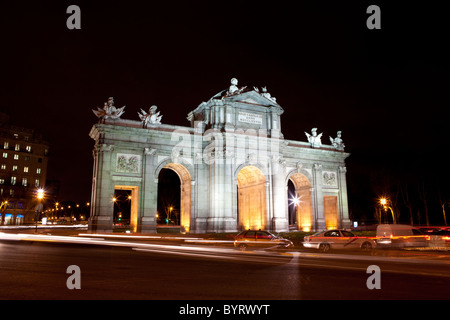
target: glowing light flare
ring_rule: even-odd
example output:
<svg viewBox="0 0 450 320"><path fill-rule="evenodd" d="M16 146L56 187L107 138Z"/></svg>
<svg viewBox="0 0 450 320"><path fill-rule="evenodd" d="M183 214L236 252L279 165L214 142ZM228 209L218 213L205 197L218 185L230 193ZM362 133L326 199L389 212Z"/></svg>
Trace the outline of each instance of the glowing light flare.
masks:
<svg viewBox="0 0 450 320"><path fill-rule="evenodd" d="M300 199L298 198L292 198L291 200L291 204L294 204L294 206L298 206L300 203Z"/></svg>
<svg viewBox="0 0 450 320"><path fill-rule="evenodd" d="M302 195L297 197L293 197L290 199L290 203L291 205L293 204L295 206L299 206L303 201L300 199L304 196Z"/></svg>
<svg viewBox="0 0 450 320"><path fill-rule="evenodd" d="M37 198L38 200L42 200L44 198L45 194L44 190L41 188L37 190Z"/></svg>

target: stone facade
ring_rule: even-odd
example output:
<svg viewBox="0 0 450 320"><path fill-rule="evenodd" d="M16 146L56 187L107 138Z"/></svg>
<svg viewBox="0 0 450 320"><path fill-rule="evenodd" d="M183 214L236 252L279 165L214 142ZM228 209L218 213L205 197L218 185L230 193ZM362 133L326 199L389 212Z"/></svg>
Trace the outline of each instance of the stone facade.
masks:
<svg viewBox="0 0 450 320"><path fill-rule="evenodd" d="M102 117L101 108L96 114L101 120L91 128L90 136L95 141L90 226L92 232L112 231L114 191L118 189L128 189L132 192L131 226L134 231L147 233L156 232L156 219L159 173L163 168L175 171L181 180L180 229L185 232L232 232L250 228L283 231L288 231L288 180L292 181L295 187L297 202L297 227L301 230L319 230L327 228L349 227L345 159L350 155L344 152L342 142L338 147L317 142L318 136L314 143L289 140L283 138L280 118L284 111L266 89L237 88L237 80L233 78L231 86L200 105L188 114L191 127L186 127L163 124L159 121L129 120L108 116Z"/></svg>

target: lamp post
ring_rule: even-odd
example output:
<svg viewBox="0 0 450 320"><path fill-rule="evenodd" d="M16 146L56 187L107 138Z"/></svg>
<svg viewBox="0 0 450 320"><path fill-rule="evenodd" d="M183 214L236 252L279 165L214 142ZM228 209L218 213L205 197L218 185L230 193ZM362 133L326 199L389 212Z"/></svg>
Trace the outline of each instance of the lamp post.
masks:
<svg viewBox="0 0 450 320"><path fill-rule="evenodd" d="M389 202L388 199L387 199L383 197L383 198L380 199L380 203L383 207L386 212L387 212L387 209L390 209L393 221L393 224L396 224L396 220L394 212L391 206L388 205ZM381 216L380 219L381 221Z"/></svg>
<svg viewBox="0 0 450 320"><path fill-rule="evenodd" d="M38 202L38 203L35 209L35 231L37 234L37 228L39 216L43 206L42 204L42 200L44 199L45 194L43 189L41 188L37 190L37 195L36 195Z"/></svg>
<svg viewBox="0 0 450 320"><path fill-rule="evenodd" d="M167 219L166 220L167 225L168 225L171 217L171 212L172 214L173 207L171 207L173 206L169 207L169 215Z"/></svg>
<svg viewBox="0 0 450 320"><path fill-rule="evenodd" d="M0 210L6 209L8 204L8 201L4 200L6 201L2 201L0 205ZM3 225L3 222L4 218L3 220L4 215L2 214L5 212L0 212L1 213L0 218L0 225Z"/></svg>

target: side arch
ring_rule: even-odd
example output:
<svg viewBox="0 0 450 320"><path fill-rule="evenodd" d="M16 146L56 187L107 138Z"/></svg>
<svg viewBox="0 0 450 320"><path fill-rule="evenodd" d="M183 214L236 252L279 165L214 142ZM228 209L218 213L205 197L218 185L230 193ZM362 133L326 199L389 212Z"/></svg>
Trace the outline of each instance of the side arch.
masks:
<svg viewBox="0 0 450 320"><path fill-rule="evenodd" d="M311 177L310 177L309 173L303 171L293 170L288 175L286 181L286 187L289 180L292 181L295 188L295 195L288 196L289 205L295 205L296 209L297 219L297 225L299 230L309 232L313 227L313 206Z"/></svg>
<svg viewBox="0 0 450 320"><path fill-rule="evenodd" d="M155 171L155 176L157 180L162 169L169 169L174 171L178 176L180 180L181 185L180 204L180 226L181 232L189 232L190 228L191 220L192 183L192 178L191 174L185 164L175 163L170 161L169 158L158 165Z"/></svg>

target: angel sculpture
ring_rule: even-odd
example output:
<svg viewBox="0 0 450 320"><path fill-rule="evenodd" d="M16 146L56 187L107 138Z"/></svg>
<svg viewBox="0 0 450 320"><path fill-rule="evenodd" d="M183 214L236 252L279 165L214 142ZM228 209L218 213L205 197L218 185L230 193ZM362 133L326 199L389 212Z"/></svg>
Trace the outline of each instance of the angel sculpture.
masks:
<svg viewBox="0 0 450 320"><path fill-rule="evenodd" d="M262 94L260 94L268 99L273 100L271 101L276 102L276 98L271 96L271 94L267 91L267 87L262 87Z"/></svg>
<svg viewBox="0 0 450 320"><path fill-rule="evenodd" d="M336 150L340 150L343 151L345 147L345 146L341 137L342 132L341 131L337 131L337 137L333 139L332 137L329 137L331 143Z"/></svg>
<svg viewBox="0 0 450 320"><path fill-rule="evenodd" d="M246 86L240 88L240 89L237 87L238 81L236 78L232 78L231 80L231 84L228 90L223 98L233 95L239 94L243 92L246 88Z"/></svg>
<svg viewBox="0 0 450 320"><path fill-rule="evenodd" d="M138 112L138 114L140 118L143 123L144 128L145 128L150 124L161 124L162 115L158 115L160 114L160 111L156 112L157 106L153 105L154 106L151 106L148 113L141 109L142 114Z"/></svg>
<svg viewBox="0 0 450 320"><path fill-rule="evenodd" d="M236 78L232 78L231 80L231 84L228 91L228 95L231 95L235 93L240 89L237 87L238 81Z"/></svg>
<svg viewBox="0 0 450 320"><path fill-rule="evenodd" d="M120 108L116 108L114 105L114 101L113 97L109 97L107 102L105 102L103 107L102 109L98 107L97 106L97 110L92 110L97 117L103 121L110 119L116 120L120 118L120 117L124 112L124 110L125 106L124 106Z"/></svg>
<svg viewBox="0 0 450 320"><path fill-rule="evenodd" d="M313 128L311 131L312 134L311 135L306 132L305 133L311 146L313 148L320 148L322 144L321 142L321 138L323 133L317 134L317 128Z"/></svg>

